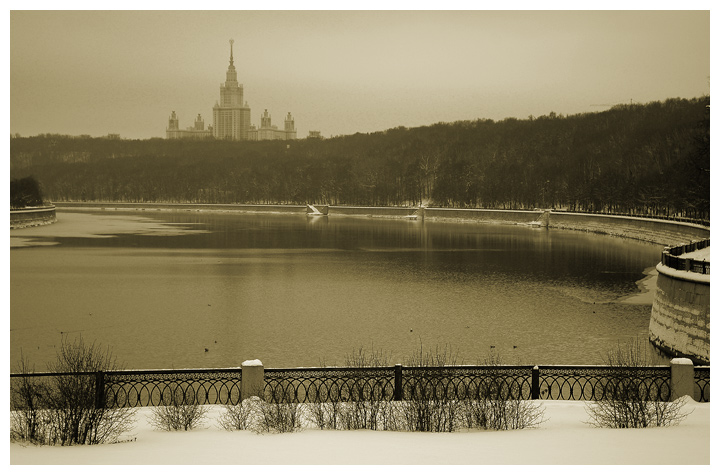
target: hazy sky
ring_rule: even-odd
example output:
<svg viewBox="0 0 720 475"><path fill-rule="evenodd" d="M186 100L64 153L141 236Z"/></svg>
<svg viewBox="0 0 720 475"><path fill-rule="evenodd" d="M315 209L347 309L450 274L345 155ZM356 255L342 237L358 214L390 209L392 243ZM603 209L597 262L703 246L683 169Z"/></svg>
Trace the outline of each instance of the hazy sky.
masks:
<svg viewBox="0 0 720 475"><path fill-rule="evenodd" d="M325 136L382 130L402 125L409 127L457 120L519 118L554 113L565 114L606 110L611 104L695 97L710 93L710 13L704 11L221 11L10 11L10 131L24 136L47 133L103 135L116 132L125 138L164 137L168 116L175 109L184 130L198 113L212 126L212 111L228 66L230 37L234 39L234 59L254 124L259 126L261 113L267 108L280 128L286 112L294 114L299 138L306 137L309 130L319 130Z"/></svg>

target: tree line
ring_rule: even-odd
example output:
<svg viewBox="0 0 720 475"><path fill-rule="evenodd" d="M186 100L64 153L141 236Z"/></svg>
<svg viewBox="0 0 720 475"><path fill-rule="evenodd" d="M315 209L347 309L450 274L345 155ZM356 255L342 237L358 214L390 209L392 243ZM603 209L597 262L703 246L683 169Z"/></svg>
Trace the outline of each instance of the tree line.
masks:
<svg viewBox="0 0 720 475"><path fill-rule="evenodd" d="M563 116L554 113L521 119L459 121L412 128L399 127L379 132L342 136L324 140L310 139L290 141L247 142L174 140L131 140L51 135L11 138L11 177L36 176L48 200L56 201L81 201L298 204L313 203L336 205L398 206L426 204L430 206L517 209L550 208L589 212L608 212L679 216L709 219L710 195L709 96L692 99L672 99L644 104L619 105L603 112Z"/></svg>
<svg viewBox="0 0 720 475"><path fill-rule="evenodd" d="M11 179L10 186L10 205L11 209L20 209L28 207L41 206L43 205L43 198L38 181L33 176Z"/></svg>

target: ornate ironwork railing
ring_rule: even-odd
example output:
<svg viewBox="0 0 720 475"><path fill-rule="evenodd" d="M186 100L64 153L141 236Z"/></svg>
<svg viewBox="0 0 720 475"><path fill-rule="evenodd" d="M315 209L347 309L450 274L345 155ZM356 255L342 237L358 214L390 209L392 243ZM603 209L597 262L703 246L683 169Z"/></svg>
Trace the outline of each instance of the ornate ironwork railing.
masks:
<svg viewBox="0 0 720 475"><path fill-rule="evenodd" d="M393 367L264 369L263 389L265 400L273 402L304 402L405 400L421 398L448 398L469 399L501 397L506 398L560 400L596 400L608 397L628 382L647 399L668 401L671 393L671 375L670 366L631 367L587 366L474 366L406 367L397 365ZM165 405L171 402L209 404L237 404L242 398L242 368L222 369L147 370L57 374L49 373L11 374L11 392L24 382L53 384L60 375L91 379L85 386L96 392L95 404L113 407L132 407ZM695 367L695 401L710 402L710 366Z"/></svg>
<svg viewBox="0 0 720 475"><path fill-rule="evenodd" d="M171 370L117 371L104 373L104 390L107 404L120 407L132 407L165 405L173 401L180 403L219 404L237 404L241 398L241 368L230 369L193 369Z"/></svg>
<svg viewBox="0 0 720 475"><path fill-rule="evenodd" d="M267 369L264 376L265 382L264 392L266 400L274 402L315 402L377 400L392 400L394 396L395 380L395 368L380 367L354 368L307 368L285 369Z"/></svg>
<svg viewBox="0 0 720 475"><path fill-rule="evenodd" d="M710 402L710 366L696 366L694 370L695 388L694 399L699 402Z"/></svg>
<svg viewBox="0 0 720 475"><path fill-rule="evenodd" d="M532 395L532 366L499 366L410 367L402 368L402 391L403 399L421 399L438 397L448 399L477 399L485 397L501 397L519 399L530 399Z"/></svg>
<svg viewBox="0 0 720 475"><path fill-rule="evenodd" d="M616 368L605 366L482 366L404 367L398 365L394 369L390 368L313 368L286 370L265 370L265 398L277 402L312 402L374 400L405 400L421 398L448 398L471 399L501 395L520 399L587 400L601 399L611 396L609 388L617 392L618 382L629 381L648 399L667 401L670 396L670 368L665 366Z"/></svg>
<svg viewBox="0 0 720 475"><path fill-rule="evenodd" d="M699 260L682 257L683 254L706 248L710 246L710 238L703 240L671 247L667 247L662 253L660 262L664 265L674 269L710 275L710 262L706 260Z"/></svg>
<svg viewBox="0 0 720 475"><path fill-rule="evenodd" d="M540 366L539 371L539 398L555 400L599 400L613 397L619 386L627 387L628 383L632 381L632 386L642 392L643 396L652 400L667 401L670 397L670 366L632 367L584 366Z"/></svg>

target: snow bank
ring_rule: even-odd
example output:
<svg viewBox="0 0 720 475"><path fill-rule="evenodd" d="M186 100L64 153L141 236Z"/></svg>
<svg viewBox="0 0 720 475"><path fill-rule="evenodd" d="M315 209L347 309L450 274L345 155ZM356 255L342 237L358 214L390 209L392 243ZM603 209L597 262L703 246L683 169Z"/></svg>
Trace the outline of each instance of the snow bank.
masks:
<svg viewBox="0 0 720 475"><path fill-rule="evenodd" d="M546 422L536 429L500 432L475 430L450 433L421 433L361 431L326 431L307 429L299 433L259 435L249 431L228 432L217 427L213 419L225 411L221 406L212 406L204 428L186 432L163 432L155 430L148 424L149 408L139 410L137 427L122 438L127 442L107 445L62 447L28 446L10 443L10 460L11 464L261 464L383 464L459 464L463 465L490 464L710 464L710 405L689 400L685 408L692 412L679 426L647 429L601 429L588 426L584 402L570 401L544 401Z"/></svg>

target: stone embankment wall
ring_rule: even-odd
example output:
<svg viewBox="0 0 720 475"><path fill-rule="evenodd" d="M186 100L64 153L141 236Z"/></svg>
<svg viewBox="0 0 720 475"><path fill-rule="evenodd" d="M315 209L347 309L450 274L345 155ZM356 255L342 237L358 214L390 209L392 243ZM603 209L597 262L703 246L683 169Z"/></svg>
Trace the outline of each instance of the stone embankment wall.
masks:
<svg viewBox="0 0 720 475"><path fill-rule="evenodd" d="M59 208L81 209L124 210L170 210L193 211L209 210L210 211L234 211L264 213L304 213L306 209L306 205L257 205L235 204L213 204L191 203L131 203L109 202L58 202L54 204Z"/></svg>
<svg viewBox="0 0 720 475"><path fill-rule="evenodd" d="M558 212L551 212L549 226L554 228L579 230L637 239L664 245L673 245L710 237L710 227L689 223L683 223L657 219L621 216Z"/></svg>
<svg viewBox="0 0 720 475"><path fill-rule="evenodd" d="M425 219L436 220L450 220L455 221L478 222L517 224L529 224L538 220L543 212L542 210L527 211L523 210L501 210L479 209L458 209L436 208L426 208L424 212Z"/></svg>
<svg viewBox="0 0 720 475"><path fill-rule="evenodd" d="M439 208L418 208L351 207L329 206L329 215L350 215L376 217L399 218L414 216L428 220L435 221L532 225L605 234L620 237L636 239L663 245L672 245L688 242L695 239L703 239L710 236L710 227L689 223L680 223L667 220L623 216L603 215L535 210L531 211L523 210L461 209Z"/></svg>
<svg viewBox="0 0 720 475"><path fill-rule="evenodd" d="M10 229L15 229L50 224L56 222L56 213L55 206L49 206L45 207L29 208L18 210L10 210Z"/></svg>
<svg viewBox="0 0 720 475"><path fill-rule="evenodd" d="M410 217L435 221L537 225L555 228L607 234L620 237L632 238L664 245L671 245L709 237L710 233L709 227L687 223L679 223L665 220L606 215L598 215L538 210L527 211L522 210L464 209L439 208L391 207L330 206L314 204L324 213L326 208L329 216L357 216L400 219ZM157 203L110 203L88 202L65 202L56 204L58 208L127 209L156 210L229 211L259 213L307 213L308 207L304 205L255 205L233 204Z"/></svg>
<svg viewBox="0 0 720 475"><path fill-rule="evenodd" d="M672 356L680 356L690 358L695 364L709 364L710 332L710 290L709 275L695 274L684 271L677 271L659 263L656 295L653 304L649 329L650 339L653 344Z"/></svg>
<svg viewBox="0 0 720 475"><path fill-rule="evenodd" d="M394 218L404 218L414 213L418 208L398 207L371 207L349 206L329 206L328 215L341 215L362 216L371 217Z"/></svg>
<svg viewBox="0 0 720 475"><path fill-rule="evenodd" d="M710 354L710 285L709 262L703 262L699 265L690 258L686 259L681 255L674 259L669 259L665 256L675 254L673 249L665 249L662 262L656 266L658 273L656 294L653 303L649 331L649 338L654 345L670 355L690 358L695 364L709 364ZM708 240L692 246L703 247L710 244Z"/></svg>

